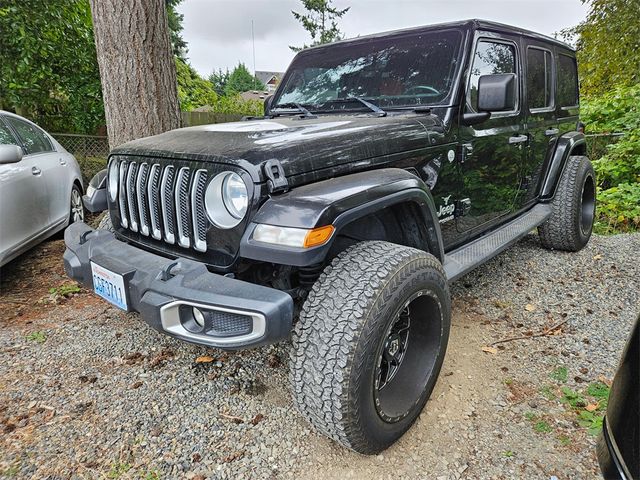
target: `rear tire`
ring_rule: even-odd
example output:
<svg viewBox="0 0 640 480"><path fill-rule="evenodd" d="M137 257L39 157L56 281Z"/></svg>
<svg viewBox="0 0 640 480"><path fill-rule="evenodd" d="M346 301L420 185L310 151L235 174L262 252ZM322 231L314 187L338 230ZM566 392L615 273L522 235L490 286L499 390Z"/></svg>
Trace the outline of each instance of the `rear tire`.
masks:
<svg viewBox="0 0 640 480"><path fill-rule="evenodd" d="M295 401L299 409L319 431L354 451L365 454L374 454L387 448L406 432L419 415L433 389L443 362L449 335L451 306L447 282L442 266L436 258L420 250L380 241L358 243L340 254L325 270L313 287L294 328L290 367L290 377Z"/></svg>
<svg viewBox="0 0 640 480"><path fill-rule="evenodd" d="M581 250L588 242L591 236L595 215L596 194L595 179L595 173L587 156L570 156L560 179L554 199L551 203L552 215L545 223L538 227L538 231L542 244L545 248L575 252Z"/></svg>

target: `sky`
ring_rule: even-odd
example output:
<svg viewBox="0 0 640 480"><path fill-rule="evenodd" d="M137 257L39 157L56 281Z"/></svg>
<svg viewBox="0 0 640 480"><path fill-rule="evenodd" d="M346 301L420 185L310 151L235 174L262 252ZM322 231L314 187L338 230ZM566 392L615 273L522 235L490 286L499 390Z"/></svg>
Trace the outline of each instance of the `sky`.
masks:
<svg viewBox="0 0 640 480"><path fill-rule="evenodd" d="M196 70L205 77L219 68L232 70L239 62L245 63L250 71L254 70L252 42L252 19L254 26L255 48L255 70L284 72L294 55L289 46L300 46L311 41L309 35L292 16L291 11L303 12L300 0L184 0L177 10L184 15L183 34L189 49L187 57ZM421 25L472 18L478 18L506 23L549 35L575 25L584 19L588 10L580 0L334 0L333 5L337 8L351 7L338 24L347 38Z"/></svg>

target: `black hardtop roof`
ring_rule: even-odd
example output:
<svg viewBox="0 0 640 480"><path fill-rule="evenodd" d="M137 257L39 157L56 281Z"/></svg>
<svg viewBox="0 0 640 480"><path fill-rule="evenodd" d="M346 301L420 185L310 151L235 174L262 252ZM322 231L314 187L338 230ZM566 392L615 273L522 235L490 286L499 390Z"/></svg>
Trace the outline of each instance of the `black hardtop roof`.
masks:
<svg viewBox="0 0 640 480"><path fill-rule="evenodd" d="M356 43L373 39L408 34L417 33L450 28L455 28L471 30L485 30L495 32L505 32L528 37L545 42L551 43L571 51L575 51L574 48L567 44L554 38L522 28L497 22L479 19L470 19L460 21L441 23L377 33L338 41L330 44L314 46L303 51L329 48L334 45L339 45L351 43Z"/></svg>

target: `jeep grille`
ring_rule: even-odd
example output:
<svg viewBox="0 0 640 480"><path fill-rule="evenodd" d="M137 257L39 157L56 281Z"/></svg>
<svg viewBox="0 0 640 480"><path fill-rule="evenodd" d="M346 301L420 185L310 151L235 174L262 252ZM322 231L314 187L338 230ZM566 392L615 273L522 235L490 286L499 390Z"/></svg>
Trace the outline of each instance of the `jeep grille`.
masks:
<svg viewBox="0 0 640 480"><path fill-rule="evenodd" d="M208 224L204 208L204 193L208 177L208 171L204 169L193 169L155 163L152 158L138 161L127 158L118 160L119 184L117 206L119 213L121 226L133 232L188 249L192 248L200 252L205 252L207 248L206 236Z"/></svg>

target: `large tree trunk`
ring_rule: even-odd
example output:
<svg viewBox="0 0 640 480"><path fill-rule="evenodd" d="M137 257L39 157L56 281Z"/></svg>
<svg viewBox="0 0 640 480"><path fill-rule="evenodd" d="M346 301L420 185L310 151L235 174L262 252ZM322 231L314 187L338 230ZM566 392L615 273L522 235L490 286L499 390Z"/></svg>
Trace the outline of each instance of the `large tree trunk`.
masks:
<svg viewBox="0 0 640 480"><path fill-rule="evenodd" d="M180 115L177 93L176 70L169 37L165 0L90 0L101 81L110 149L130 140L159 133L179 127Z"/></svg>

